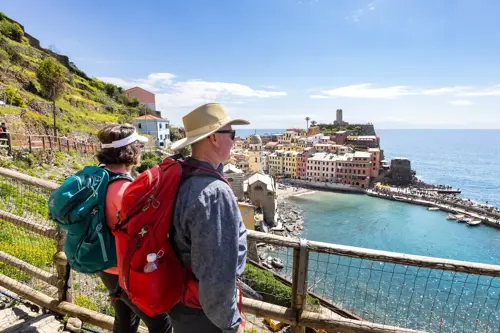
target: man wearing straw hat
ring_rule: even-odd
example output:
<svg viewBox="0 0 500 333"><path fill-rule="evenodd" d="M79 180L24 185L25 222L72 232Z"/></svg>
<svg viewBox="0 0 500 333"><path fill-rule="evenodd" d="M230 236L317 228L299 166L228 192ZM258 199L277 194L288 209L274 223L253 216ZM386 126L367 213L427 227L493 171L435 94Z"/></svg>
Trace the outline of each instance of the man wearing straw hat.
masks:
<svg viewBox="0 0 500 333"><path fill-rule="evenodd" d="M237 279L243 272L246 259L246 232L234 193L222 177L223 162L229 158L235 135L232 125L245 125L250 123L245 120L231 118L219 103L208 103L197 108L182 118L187 137L172 144L172 150L178 150L189 145L192 147L192 157L185 160L191 165L205 169L204 174L185 179L179 189L173 217L170 239L183 265L191 268L198 282L199 293L191 303L185 300L174 307L170 314L175 333L216 333L243 332L242 323L238 307L237 286Z"/></svg>

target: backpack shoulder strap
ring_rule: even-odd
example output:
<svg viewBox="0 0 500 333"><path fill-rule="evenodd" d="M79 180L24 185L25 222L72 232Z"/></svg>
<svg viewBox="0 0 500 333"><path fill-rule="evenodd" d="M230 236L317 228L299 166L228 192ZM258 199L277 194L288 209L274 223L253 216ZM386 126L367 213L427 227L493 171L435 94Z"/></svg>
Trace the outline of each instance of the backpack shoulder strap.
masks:
<svg viewBox="0 0 500 333"><path fill-rule="evenodd" d="M184 162L180 162L182 167L183 173L183 181L185 181L190 178L192 177L199 176L207 176L215 178L220 180L224 182L230 186L230 185L226 178L220 173L218 171L203 167L197 166L192 165Z"/></svg>

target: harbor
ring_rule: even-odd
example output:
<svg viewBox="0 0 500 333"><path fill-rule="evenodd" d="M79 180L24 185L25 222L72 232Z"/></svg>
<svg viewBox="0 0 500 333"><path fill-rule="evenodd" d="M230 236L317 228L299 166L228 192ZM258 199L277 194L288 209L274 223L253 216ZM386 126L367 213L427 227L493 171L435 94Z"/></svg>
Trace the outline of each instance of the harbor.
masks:
<svg viewBox="0 0 500 333"><path fill-rule="evenodd" d="M428 210L439 210L450 213L447 219L452 219L457 221L466 223L470 226L476 226L483 223L500 229L500 216L494 208L489 212L482 208L476 207L471 205L467 206L454 201L438 197L433 197L429 198L419 195L406 192L400 192L378 191L374 189L370 189L365 191L367 195L383 199L396 201L428 207Z"/></svg>

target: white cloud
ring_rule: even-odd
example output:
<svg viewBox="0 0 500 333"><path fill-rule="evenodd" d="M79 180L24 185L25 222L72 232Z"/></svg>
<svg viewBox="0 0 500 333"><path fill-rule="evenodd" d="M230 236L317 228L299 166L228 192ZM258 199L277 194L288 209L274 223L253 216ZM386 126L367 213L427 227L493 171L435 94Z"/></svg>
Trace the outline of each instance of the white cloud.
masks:
<svg viewBox="0 0 500 333"><path fill-rule="evenodd" d="M434 89L423 90L421 93L424 95L440 95L458 92L471 89L472 88L468 87L457 86L455 87L446 87Z"/></svg>
<svg viewBox="0 0 500 333"><path fill-rule="evenodd" d="M462 106L472 105L473 103L471 101L467 100L456 100L448 102L453 105L457 105Z"/></svg>
<svg viewBox="0 0 500 333"><path fill-rule="evenodd" d="M125 79L110 77L102 77L101 80L127 88L138 86L155 93L156 95L157 110L163 110L180 107L187 107L196 106L204 103L217 101L235 104L242 104L246 102L242 98L252 98L261 99L286 96L287 92L265 89L254 89L246 85L235 83L207 81L202 80L176 81L176 75L169 73L153 73L144 79Z"/></svg>
<svg viewBox="0 0 500 333"><path fill-rule="evenodd" d="M471 89L470 87L466 87L458 86L429 89L416 88L408 86L399 86L377 87L369 83L350 85L332 89L319 91L321 95L311 95L311 98L345 97L350 98L361 98L384 99L393 99L404 96L417 95L425 95L434 96L458 93Z"/></svg>
<svg viewBox="0 0 500 333"><path fill-rule="evenodd" d="M354 22L358 22L363 15L370 11L374 11L375 9L375 3L374 1L365 6L354 11L351 15L347 17L348 20L352 20Z"/></svg>
<svg viewBox="0 0 500 333"><path fill-rule="evenodd" d="M329 96L321 95L310 95L310 98L315 99L325 99L329 98Z"/></svg>
<svg viewBox="0 0 500 333"><path fill-rule="evenodd" d="M402 96L412 95L416 93L409 88L411 87L403 86L396 86L379 88L373 87L372 84L367 83L363 84L352 85L326 90L321 91L321 95L322 94L328 97L338 97L361 98L365 98L388 99L396 98Z"/></svg>
<svg viewBox="0 0 500 333"><path fill-rule="evenodd" d="M137 86L152 92L157 92L167 88L172 82L176 76L170 73L153 73L148 75L148 77L144 79L124 79L112 77L99 77L102 81L114 84L122 87L126 89Z"/></svg>
<svg viewBox="0 0 500 333"><path fill-rule="evenodd" d="M489 96L500 96L500 85L495 85L495 86L481 90L477 90L472 92L466 93L465 92L464 96L478 97Z"/></svg>

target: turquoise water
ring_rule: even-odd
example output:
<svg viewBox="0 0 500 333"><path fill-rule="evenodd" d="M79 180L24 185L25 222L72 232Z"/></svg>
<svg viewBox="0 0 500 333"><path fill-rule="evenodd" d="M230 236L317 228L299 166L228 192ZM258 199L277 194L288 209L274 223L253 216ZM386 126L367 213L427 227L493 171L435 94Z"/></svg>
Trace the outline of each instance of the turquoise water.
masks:
<svg viewBox="0 0 500 333"><path fill-rule="evenodd" d="M500 279L455 273L332 256L311 254L309 281L317 292L365 318L376 322L430 331L455 332L500 332ZM485 226L469 227L462 223L447 220L445 212L430 212L423 207L358 195L321 192L292 199L305 213L304 237L311 240L397 252L500 265L500 230ZM412 166L425 181L461 187L464 197L494 204L500 206L499 153L500 131L427 131L412 130L408 131L378 131L387 160L400 155L412 159Z"/></svg>

